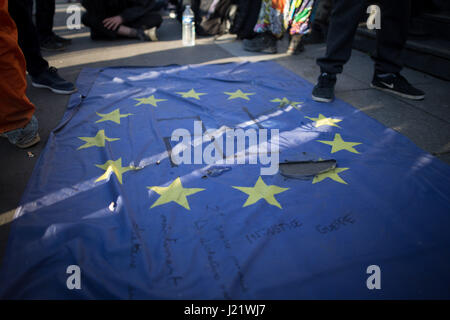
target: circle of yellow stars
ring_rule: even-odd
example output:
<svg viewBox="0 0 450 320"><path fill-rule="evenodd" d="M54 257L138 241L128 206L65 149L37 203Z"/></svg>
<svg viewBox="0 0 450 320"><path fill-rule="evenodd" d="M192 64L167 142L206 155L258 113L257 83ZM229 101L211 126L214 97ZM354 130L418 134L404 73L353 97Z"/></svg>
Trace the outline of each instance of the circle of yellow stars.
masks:
<svg viewBox="0 0 450 320"><path fill-rule="evenodd" d="M196 188L184 187L179 176L167 186L150 186L146 188L159 195L158 199L152 204L151 208L174 203L190 211L191 209L187 198L205 190L202 188ZM276 196L290 189L274 185L267 185L260 175L253 186L231 186L235 189L248 196L241 207L247 207L253 205L262 201L269 205L282 209L281 205L277 199ZM121 185L123 182L123 175L127 172L137 169L133 166L122 166L122 157L115 160L109 160L102 164L96 164L96 166L104 171L103 175L96 179L95 182L108 181L113 173ZM340 151L346 151L357 154L361 153L355 147L363 143L356 142L345 141L339 133L335 133L333 140L316 140L318 142L331 147L330 153L332 154ZM105 147L106 142L110 143L121 139L107 136L104 129L97 131L96 135L92 137L77 137L85 143L77 148L77 150L87 149L93 147ZM311 183L314 184L321 182L327 178L342 184L348 184L339 174L348 170L350 168L335 168L335 169L316 175ZM120 125L123 118L127 118L134 115L131 113L121 113L120 109L116 109L109 113L96 113L99 118L95 123L100 123L109 121ZM312 121L314 127L327 126L341 128L338 124L342 119L333 118L320 114L316 117L304 116L308 119ZM169 101L166 99L155 98L155 94L148 97L134 98L138 103L134 106L149 105L155 107L159 107L159 103ZM228 100L239 99L249 101L255 93L249 92L243 92L240 88L233 92L223 92L228 96ZM283 108L287 106L291 106L299 110L303 102L294 101L284 97L282 98L276 98L270 101L279 104L279 108ZM202 96L207 95L207 93L198 92L193 88L187 91L175 92L182 98L200 100Z"/></svg>

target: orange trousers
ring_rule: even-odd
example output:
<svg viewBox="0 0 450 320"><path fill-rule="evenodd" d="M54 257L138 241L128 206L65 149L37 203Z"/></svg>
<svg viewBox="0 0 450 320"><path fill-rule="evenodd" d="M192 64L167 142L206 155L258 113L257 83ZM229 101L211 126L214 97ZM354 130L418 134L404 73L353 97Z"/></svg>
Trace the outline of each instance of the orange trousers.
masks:
<svg viewBox="0 0 450 320"><path fill-rule="evenodd" d="M18 37L16 25L10 16L8 10L8 0L0 0L0 133L2 133L25 127L29 122L35 110L34 106L29 100L26 95L27 82L26 79L26 65L24 56L18 44Z"/></svg>

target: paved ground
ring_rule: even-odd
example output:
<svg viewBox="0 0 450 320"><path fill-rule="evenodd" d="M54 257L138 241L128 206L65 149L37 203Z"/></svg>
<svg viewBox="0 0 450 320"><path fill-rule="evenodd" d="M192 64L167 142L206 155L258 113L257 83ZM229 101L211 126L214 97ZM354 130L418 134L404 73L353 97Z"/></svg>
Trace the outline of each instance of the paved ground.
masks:
<svg viewBox="0 0 450 320"><path fill-rule="evenodd" d="M242 43L229 36L225 36L216 40L209 38L198 39L196 47L184 48L181 44L181 24L166 17L159 33L160 41L155 43L144 43L131 40L122 40L115 42L92 42L86 28L79 30L67 30L65 26L66 10L67 5L61 1L57 1L56 33L73 39L73 45L66 51L59 53L43 53L50 64L58 68L63 77L74 82L83 67L124 66L160 66L172 64L218 63L247 60L251 61L266 60L273 60L311 82L315 82L319 71L315 63L315 58L322 55L325 49L324 45L307 46L305 52L297 56L288 56L284 54L287 47L287 40L282 41L279 46L279 54L271 55L248 53L242 49ZM351 104L382 123L408 137L420 147L450 164L450 83L410 69L404 70L403 74L415 85L426 92L427 96L424 101L414 102L398 98L369 88L372 75L372 62L366 54L354 50L351 61L347 65L337 84L337 97ZM29 158L26 151L16 149L4 139L0 140L0 220L0 259L6 244L9 226L7 222L18 204L37 160L52 129L57 126L65 111L69 97L54 94L47 90L33 88L29 86L27 94L37 107L36 115L40 122L40 133L43 141L37 146L29 150L34 154L35 158Z"/></svg>

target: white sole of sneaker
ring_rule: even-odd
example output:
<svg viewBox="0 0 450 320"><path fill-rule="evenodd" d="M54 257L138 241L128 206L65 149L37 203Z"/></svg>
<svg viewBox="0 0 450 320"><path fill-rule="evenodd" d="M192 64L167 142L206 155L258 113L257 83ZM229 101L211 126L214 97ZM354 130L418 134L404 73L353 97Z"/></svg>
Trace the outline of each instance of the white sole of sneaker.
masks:
<svg viewBox="0 0 450 320"><path fill-rule="evenodd" d="M77 89L76 89L69 91L55 89L50 87L50 86L39 84L32 82L32 86L38 88L45 88L50 90L55 93L60 94L71 94L77 91Z"/></svg>
<svg viewBox="0 0 450 320"><path fill-rule="evenodd" d="M418 96L414 96L406 94L401 93L390 89L379 87L371 83L370 86L372 88L382 91L387 92L394 95L404 98L412 100L423 100L425 97L425 95Z"/></svg>
<svg viewBox="0 0 450 320"><path fill-rule="evenodd" d="M312 99L317 102L321 102L328 103L333 101L335 99L329 99L325 98L317 97L313 95L312 94Z"/></svg>

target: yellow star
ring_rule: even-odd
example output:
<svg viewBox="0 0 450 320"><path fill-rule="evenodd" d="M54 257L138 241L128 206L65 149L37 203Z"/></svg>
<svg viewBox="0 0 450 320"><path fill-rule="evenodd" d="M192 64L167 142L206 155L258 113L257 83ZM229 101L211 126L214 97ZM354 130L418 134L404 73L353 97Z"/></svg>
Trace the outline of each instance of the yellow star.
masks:
<svg viewBox="0 0 450 320"><path fill-rule="evenodd" d="M105 135L105 131L103 130L99 130L101 131L98 131L95 137L77 137L80 139L86 142L84 145L80 146L77 150L83 149L95 146L98 147L105 147L105 141L109 141L110 142L120 140L119 138L110 138Z"/></svg>
<svg viewBox="0 0 450 320"><path fill-rule="evenodd" d="M120 114L120 109L117 109L107 114L95 113L103 119L101 119L95 122L98 123L106 121L110 121L120 124L121 118L124 118L134 114L129 113L127 114Z"/></svg>
<svg viewBox="0 0 450 320"><path fill-rule="evenodd" d="M98 167L106 171L105 172L105 173L94 182L98 182L103 180L107 180L113 172L114 172L121 185L122 183L122 174L126 172L135 169L132 167L122 167L122 159L120 158L114 161L110 160L108 160L105 164L101 165L95 165Z"/></svg>
<svg viewBox="0 0 450 320"><path fill-rule="evenodd" d="M338 174L349 169L350 168L335 168L335 169L322 173L314 177L312 184L313 183L314 184L320 182L325 179L328 178L329 178L335 181L343 184L347 184Z"/></svg>
<svg viewBox="0 0 450 320"><path fill-rule="evenodd" d="M146 187L149 189L159 194L160 196L155 203L151 206L151 208L162 205L167 203L174 202L180 205L190 211L189 203L186 197L202 191L206 189L196 188L183 188L180 177L178 177L167 187L158 187L160 186Z"/></svg>
<svg viewBox="0 0 450 320"><path fill-rule="evenodd" d="M279 107L281 108L290 105L297 109L298 109L298 105L302 103L302 102L291 101L285 97L282 99L277 98L270 101L273 102L278 102L280 103Z"/></svg>
<svg viewBox="0 0 450 320"><path fill-rule="evenodd" d="M240 89L234 92L223 92L231 97L228 98L228 100L239 98L241 98L246 100L250 100L251 99L247 97L250 95L255 95L255 93L246 93L242 92Z"/></svg>
<svg viewBox="0 0 450 320"><path fill-rule="evenodd" d="M333 141L329 141L317 140L319 142L333 146L332 147L331 153L337 152L341 150L346 150L353 153L360 153L352 147L359 145L362 143L352 142L346 142L344 141L339 133L336 133Z"/></svg>
<svg viewBox="0 0 450 320"><path fill-rule="evenodd" d="M257 202L261 199L265 199L267 203L268 203L281 209L283 208L281 206L274 196L285 191L290 188L283 188L273 185L267 186L261 177L259 177L257 181L253 187L239 187L233 186L233 188L237 189L249 195L249 196L243 206L244 207L251 205Z"/></svg>
<svg viewBox="0 0 450 320"><path fill-rule="evenodd" d="M198 93L193 89L189 90L191 91L185 92L175 92L178 94L182 95L183 98L193 98L199 100L201 95L206 95L206 93Z"/></svg>
<svg viewBox="0 0 450 320"><path fill-rule="evenodd" d="M338 123L342 121L343 120L331 118L326 117L321 114L320 113L318 118L304 117L316 122L315 127L318 127L326 125L331 126L339 127L340 128L336 123Z"/></svg>
<svg viewBox="0 0 450 320"><path fill-rule="evenodd" d="M156 99L153 94L152 96L151 96L147 98L137 98L133 99L139 101L139 103L134 106L138 106L144 104L149 104L155 107L157 107L157 104L158 102L167 101L167 99Z"/></svg>

